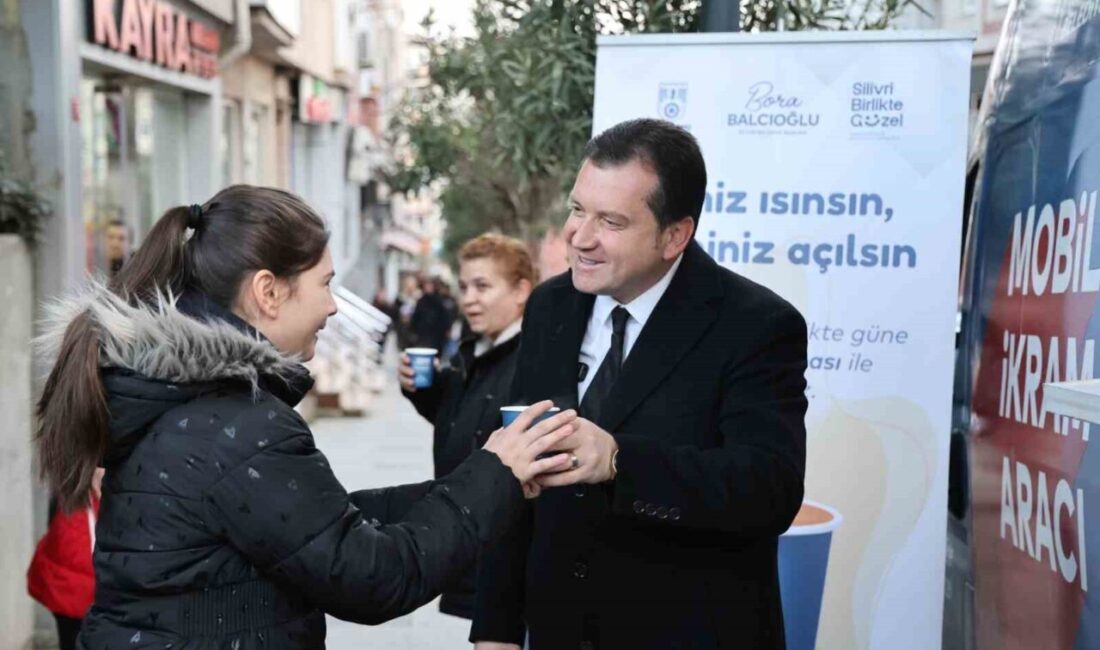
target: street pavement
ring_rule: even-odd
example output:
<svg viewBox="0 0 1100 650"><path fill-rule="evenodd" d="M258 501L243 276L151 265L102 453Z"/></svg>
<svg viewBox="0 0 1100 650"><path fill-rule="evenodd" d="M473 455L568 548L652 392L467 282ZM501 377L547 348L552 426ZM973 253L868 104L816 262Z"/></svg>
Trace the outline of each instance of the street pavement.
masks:
<svg viewBox="0 0 1100 650"><path fill-rule="evenodd" d="M392 485L419 482L432 478L431 443L431 425L421 418L401 395L394 378L373 402L367 415L356 418L319 418L311 424L318 447L326 455L336 475L348 491ZM369 650L373 649L400 650L448 650L454 648L469 650L472 646L466 641L469 631L468 621L439 613L437 600L404 617L373 627L352 624L328 617L328 650ZM386 355L388 377L396 377L394 367L396 356L392 351Z"/></svg>

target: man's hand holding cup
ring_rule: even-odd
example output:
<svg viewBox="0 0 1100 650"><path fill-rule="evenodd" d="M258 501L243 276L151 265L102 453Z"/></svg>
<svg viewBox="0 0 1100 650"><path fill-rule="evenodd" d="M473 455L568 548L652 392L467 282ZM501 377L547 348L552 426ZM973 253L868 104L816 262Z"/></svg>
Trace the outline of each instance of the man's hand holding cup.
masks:
<svg viewBox="0 0 1100 650"><path fill-rule="evenodd" d="M554 448L554 451L562 451L567 453L571 462L565 471L541 474L535 478L535 482L542 488L558 487L580 483L595 484L613 480L615 472L612 461L619 448L613 436L585 418L577 418L574 422L577 431Z"/></svg>
<svg viewBox="0 0 1100 650"><path fill-rule="evenodd" d="M543 401L526 408L509 424L491 435L483 448L497 455L522 484L527 498L538 496L540 489L534 478L548 472L560 472L570 467L571 458L568 453L552 453L569 445L568 440L576 431L577 411L570 410L542 418L554 408L551 401Z"/></svg>

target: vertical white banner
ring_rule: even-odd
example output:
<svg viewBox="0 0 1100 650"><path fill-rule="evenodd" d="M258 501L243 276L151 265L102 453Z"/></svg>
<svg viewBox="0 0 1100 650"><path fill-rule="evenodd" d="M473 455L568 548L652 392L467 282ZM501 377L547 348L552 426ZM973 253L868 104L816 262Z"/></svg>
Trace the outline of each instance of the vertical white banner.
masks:
<svg viewBox="0 0 1100 650"><path fill-rule="evenodd" d="M780 563L789 648L816 647L831 650L939 648L941 643L950 413L972 41L967 37L935 32L712 34L606 37L599 41L594 132L635 117L659 117L684 126L699 139L708 167L708 196L696 239L720 263L777 291L801 310L809 325L807 505L792 531L781 540ZM814 585L815 571L825 578Z"/></svg>

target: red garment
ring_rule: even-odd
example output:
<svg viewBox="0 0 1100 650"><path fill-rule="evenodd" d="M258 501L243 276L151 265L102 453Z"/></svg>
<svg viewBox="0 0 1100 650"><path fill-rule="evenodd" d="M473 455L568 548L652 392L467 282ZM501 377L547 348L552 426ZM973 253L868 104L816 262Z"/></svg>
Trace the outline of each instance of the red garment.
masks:
<svg viewBox="0 0 1100 650"><path fill-rule="evenodd" d="M59 510L54 516L45 535L39 542L27 574L28 590L31 596L53 613L72 618L82 619L94 600L95 580L92 559L95 521L98 515L99 499L93 496L90 506L66 514Z"/></svg>

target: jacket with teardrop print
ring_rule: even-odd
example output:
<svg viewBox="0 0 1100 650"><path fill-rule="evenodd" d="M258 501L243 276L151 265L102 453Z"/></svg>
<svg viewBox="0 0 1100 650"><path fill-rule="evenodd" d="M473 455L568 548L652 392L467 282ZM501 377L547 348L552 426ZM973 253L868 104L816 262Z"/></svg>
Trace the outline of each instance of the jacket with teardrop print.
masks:
<svg viewBox="0 0 1100 650"><path fill-rule="evenodd" d="M477 451L451 474L434 482L346 493L294 407L312 384L307 371L234 315L197 294L161 299L154 305L134 307L100 287L55 305L43 347L54 355L67 322L89 309L100 333L102 378L108 397L111 430L95 548L96 593L77 644L84 649L324 648L325 613L350 621L377 624L409 612L435 598L471 566L481 547L498 539L521 509L523 497L518 481L493 453Z"/></svg>

